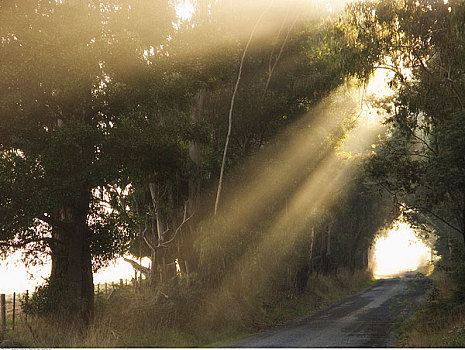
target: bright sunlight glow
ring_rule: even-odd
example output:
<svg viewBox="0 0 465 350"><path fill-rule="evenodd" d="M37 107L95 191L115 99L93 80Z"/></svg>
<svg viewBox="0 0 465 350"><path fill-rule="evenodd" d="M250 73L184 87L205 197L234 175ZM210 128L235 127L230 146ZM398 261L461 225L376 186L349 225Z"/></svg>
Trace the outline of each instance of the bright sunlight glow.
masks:
<svg viewBox="0 0 465 350"><path fill-rule="evenodd" d="M8 294L25 292L26 290L33 291L38 286L43 285L48 277L50 276L51 264L50 258L44 261L43 265L39 265L26 267L21 261L22 251L9 254L5 260L0 260L0 281L3 281L0 285L0 293ZM131 280L134 276L134 270L130 264L125 262L123 258L119 258L111 261L107 267L101 269L93 275L94 280L94 284L112 282L117 282L121 279L126 279ZM142 259L142 265L148 267L150 263L150 259L146 257ZM131 255L127 257L134 259Z"/></svg>
<svg viewBox="0 0 465 350"><path fill-rule="evenodd" d="M431 248L427 247L416 235L414 229L406 223L398 222L394 227L387 232L386 236L381 236L376 240L374 245L372 266L374 275L378 278L395 276L404 272L415 271L420 267L428 264L431 256Z"/></svg>
<svg viewBox="0 0 465 350"><path fill-rule="evenodd" d="M22 251L18 251L9 254L5 260L0 260L0 293L5 294L21 293L27 290L33 291L37 286L42 285L49 276L50 275L51 265L50 261L48 261L42 265L38 265L26 267L21 260L22 256Z"/></svg>
<svg viewBox="0 0 465 350"><path fill-rule="evenodd" d="M182 21L189 20L195 12L195 8L191 0L177 0L175 7L178 18Z"/></svg>

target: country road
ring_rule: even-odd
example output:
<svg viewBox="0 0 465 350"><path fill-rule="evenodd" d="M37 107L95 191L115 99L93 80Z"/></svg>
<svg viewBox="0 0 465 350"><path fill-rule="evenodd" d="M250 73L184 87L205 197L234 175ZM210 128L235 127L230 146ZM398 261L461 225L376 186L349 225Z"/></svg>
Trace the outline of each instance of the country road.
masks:
<svg viewBox="0 0 465 350"><path fill-rule="evenodd" d="M421 304L431 283L427 277L400 277L378 281L368 288L333 305L326 309L312 315L295 320L289 323L225 346L226 347L250 347L254 348L263 347L391 347L396 346L395 329L417 306Z"/></svg>

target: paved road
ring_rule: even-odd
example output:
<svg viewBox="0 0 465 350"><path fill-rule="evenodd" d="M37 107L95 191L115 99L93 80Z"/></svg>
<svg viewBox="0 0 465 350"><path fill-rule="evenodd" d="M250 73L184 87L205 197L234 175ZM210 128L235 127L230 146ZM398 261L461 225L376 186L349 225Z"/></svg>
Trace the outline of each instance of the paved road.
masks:
<svg viewBox="0 0 465 350"><path fill-rule="evenodd" d="M394 331L397 325L401 323L424 299L425 294L431 284L429 279L424 277L402 277L382 280L378 281L370 287L333 305L326 309L314 314L291 322L287 324L247 338L232 344L225 347L329 347L393 347L396 343Z"/></svg>

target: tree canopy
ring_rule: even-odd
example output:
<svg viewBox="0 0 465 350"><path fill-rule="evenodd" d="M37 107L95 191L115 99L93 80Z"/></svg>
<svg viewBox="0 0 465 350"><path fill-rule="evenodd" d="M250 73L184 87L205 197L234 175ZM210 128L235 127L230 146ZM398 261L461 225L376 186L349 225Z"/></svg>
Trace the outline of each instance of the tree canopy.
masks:
<svg viewBox="0 0 465 350"><path fill-rule="evenodd" d="M154 291L169 283L193 283L213 299L248 295L249 301L269 300L279 293L301 294L311 273L331 274L343 266L353 270L367 268L369 247L379 229L396 219L389 196L382 196L367 183L375 179L406 208L465 233L462 133L463 47L462 4L439 1L368 1L351 4L340 18L330 14L326 2L293 0L289 2L255 1L237 7L233 1L198 1L196 14L184 22L177 19L173 1L126 0L90 1L29 0L0 3L0 247L46 251L52 258L52 273L44 291L57 300L56 310L90 324L93 314L93 272L114 256L131 252L135 257L150 256L150 269L128 258L133 267L147 276ZM363 83L380 66L395 72L391 83L399 92L392 101L381 101L390 112L389 130L370 157L370 144L360 146L362 153L351 157L342 153L343 143L357 123L358 102L350 96L354 77ZM218 179L224 169L225 180L218 212L213 211ZM370 180L362 170L367 158ZM203 301L196 310L201 310L211 301ZM227 157L222 158L227 141Z"/></svg>
<svg viewBox="0 0 465 350"><path fill-rule="evenodd" d="M366 76L379 66L394 72L391 84L397 87L398 92L392 100L383 102L389 114L386 123L390 128L390 132L384 136L369 166L369 170L384 188L394 195L407 213L418 221L434 225L439 231L463 241L464 231L464 189L460 174L463 173L462 147L463 131L464 45L463 20L464 6L462 1L373 1L356 3L349 7L343 29L351 39L349 51L362 55L365 59L358 61L366 67L362 70Z"/></svg>

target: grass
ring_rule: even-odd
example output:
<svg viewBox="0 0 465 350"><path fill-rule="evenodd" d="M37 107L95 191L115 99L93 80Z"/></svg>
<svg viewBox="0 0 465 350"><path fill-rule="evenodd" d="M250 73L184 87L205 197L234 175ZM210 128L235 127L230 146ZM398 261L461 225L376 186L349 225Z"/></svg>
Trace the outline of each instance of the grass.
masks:
<svg viewBox="0 0 465 350"><path fill-rule="evenodd" d="M400 329L398 345L404 347L465 347L465 304L454 297L455 286L448 274L442 271L435 271L431 276L433 280L433 286L426 298L425 302L413 316Z"/></svg>
<svg viewBox="0 0 465 350"><path fill-rule="evenodd" d="M340 271L332 276L315 275L310 277L306 291L298 296L284 293L265 300L247 300L228 295L222 299L222 305L209 305L209 300L200 289L176 288L172 287L169 298L147 290L134 294L131 288L122 288L109 299L102 297L96 298L96 310L95 325L89 328L83 335L68 327L63 327L63 320L52 321L39 318L29 318L27 324L23 315L19 318L15 332L9 330L6 335L7 342L0 343L2 347L159 347L215 347L235 341L260 331L315 312L342 298L366 287L373 281L368 273L358 272L351 274L346 271Z"/></svg>

